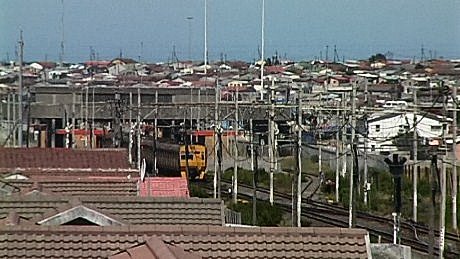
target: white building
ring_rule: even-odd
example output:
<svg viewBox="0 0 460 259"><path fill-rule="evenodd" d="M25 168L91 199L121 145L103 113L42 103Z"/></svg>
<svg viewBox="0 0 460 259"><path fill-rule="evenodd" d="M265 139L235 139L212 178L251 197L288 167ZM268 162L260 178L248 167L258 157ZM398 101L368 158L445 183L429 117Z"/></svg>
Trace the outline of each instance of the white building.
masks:
<svg viewBox="0 0 460 259"><path fill-rule="evenodd" d="M427 142L433 139L442 137L443 132L442 117L434 114L416 114L416 124L414 128L414 114L411 112L401 112L395 111L391 113L380 113L371 115L367 122L368 126L367 150L374 152L383 152L381 151L390 152L397 151L397 149L393 142L396 136L404 134L412 133L415 128L419 137L425 139ZM449 134L448 129L446 129L446 134Z"/></svg>

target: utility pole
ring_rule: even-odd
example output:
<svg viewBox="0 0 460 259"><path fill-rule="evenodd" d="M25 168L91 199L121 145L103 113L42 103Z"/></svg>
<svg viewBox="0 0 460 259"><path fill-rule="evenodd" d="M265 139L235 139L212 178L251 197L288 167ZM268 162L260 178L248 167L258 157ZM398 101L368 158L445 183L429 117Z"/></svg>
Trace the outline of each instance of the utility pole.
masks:
<svg viewBox="0 0 460 259"><path fill-rule="evenodd" d="M339 108L337 104L336 115L336 129L337 127L336 136L336 166L335 185L335 199L338 204L339 200L339 194L340 176L339 178L340 170L339 159L340 155L339 144L339 138L340 134L339 129Z"/></svg>
<svg viewBox="0 0 460 259"><path fill-rule="evenodd" d="M141 108L140 110L141 104L141 98L140 89L138 86L137 91L137 115L137 169L141 170L140 169L141 163L141 125L140 127L141 121Z"/></svg>
<svg viewBox="0 0 460 259"><path fill-rule="evenodd" d="M8 89L7 98L7 127L8 133L7 146L10 147L11 147L11 133L12 129L11 124L11 94L9 90ZM14 139L14 134L13 137Z"/></svg>
<svg viewBox="0 0 460 259"><path fill-rule="evenodd" d="M222 167L222 157L223 153L222 140L222 129L220 126L218 129L218 155L218 183L217 185L218 199L221 199L221 185Z"/></svg>
<svg viewBox="0 0 460 259"><path fill-rule="evenodd" d="M219 129L220 131L219 124L219 113L218 109L219 99L219 85L217 82L215 89L214 120L214 172L213 187L214 193L213 197L215 198L220 197L220 192L219 195L217 191L218 187L217 184L219 175L218 174L218 163L219 157L218 159L219 145Z"/></svg>
<svg viewBox="0 0 460 259"><path fill-rule="evenodd" d="M85 148L89 147L88 146L88 107L88 96L89 86L85 87L85 125L84 123L85 129Z"/></svg>
<svg viewBox="0 0 460 259"><path fill-rule="evenodd" d="M133 162L132 155L133 137L133 132L132 113L132 107L133 101L132 97L132 93L130 90L129 95L129 133L128 152L128 160L131 165Z"/></svg>
<svg viewBox="0 0 460 259"><path fill-rule="evenodd" d="M30 99L31 99L30 91L28 88L27 93L27 123L26 130L27 128L26 135L26 147L29 148L30 134L30 119L31 121L30 114L30 107L31 103Z"/></svg>
<svg viewBox="0 0 460 259"><path fill-rule="evenodd" d="M16 99L16 95L13 91L12 96L12 114L13 120L12 118L13 123L12 128L12 138L13 146L16 147L17 139L17 121L16 112L17 106ZM54 133L53 136L55 135Z"/></svg>
<svg viewBox="0 0 460 259"><path fill-rule="evenodd" d="M351 228L355 226L355 216L354 205L355 205L353 201L354 197L354 175L355 163L355 159L352 159L352 164L350 172L350 183L349 204L349 227ZM350 145L352 149L352 151L355 145L355 139L356 117L356 84L357 83L353 82L352 87L352 95L351 97L352 101L351 128L352 126L351 133L351 138Z"/></svg>
<svg viewBox="0 0 460 259"><path fill-rule="evenodd" d="M238 162L237 164L238 156L237 138L238 134L238 88L236 89L235 102L235 112L234 137L234 162L233 189L233 201L236 205L237 201L238 183L237 179L238 177Z"/></svg>
<svg viewBox="0 0 460 259"><path fill-rule="evenodd" d="M251 133L251 157L252 162L253 162L251 167L252 171L252 225L256 226L257 224L257 190L258 172L259 168L258 157L258 148L254 149L254 133L252 127L252 119L250 119L249 124L250 129Z"/></svg>
<svg viewBox="0 0 460 259"><path fill-rule="evenodd" d="M263 100L264 82L264 78L263 80L264 74L264 35L265 17L265 0L262 0L262 11L261 20L262 18L261 25L261 69L260 75L261 85L261 100Z"/></svg>
<svg viewBox="0 0 460 259"><path fill-rule="evenodd" d="M302 90L301 90L298 97L298 110L297 115L298 119L297 124L298 124L297 141L297 202L296 207L297 217L296 215L297 223L297 227L301 227L301 208L302 196L301 198L302 190L302 185L301 187L302 181L302 147L301 149L302 141Z"/></svg>
<svg viewBox="0 0 460 259"><path fill-rule="evenodd" d="M76 105L76 96L75 92L72 92L72 126L71 124L72 132L71 134L72 138L72 148L76 147L75 146L75 136L76 122L75 103Z"/></svg>
<svg viewBox="0 0 460 259"><path fill-rule="evenodd" d="M197 131L200 131L201 129L201 104L198 108L197 106L197 112L196 127ZM198 103L201 103L201 90L199 87L198 92ZM198 144L198 134L196 137L196 141ZM207 102L207 99L206 100Z"/></svg>
<svg viewBox="0 0 460 259"><path fill-rule="evenodd" d="M457 85L454 85L453 88L453 125L452 129L453 143L452 150L453 156L452 185L452 228L457 231L457 189L458 185L457 174L457 165L456 150L457 140L456 142L457 136Z"/></svg>
<svg viewBox="0 0 460 259"><path fill-rule="evenodd" d="M439 172L438 168L437 163L438 158L436 153L435 153L431 155L431 157L430 178L431 186L431 202L429 218L430 219L429 226L429 240L428 253L430 257L430 258L434 258L435 232L434 234L435 222L436 199L436 194L437 194L439 190L438 185L439 181L438 180Z"/></svg>
<svg viewBox="0 0 460 259"><path fill-rule="evenodd" d="M254 145L253 140L254 142L253 131L253 120L251 117L249 122L250 132L250 142L251 158L251 170L254 171Z"/></svg>
<svg viewBox="0 0 460 259"><path fill-rule="evenodd" d="M271 103L269 114L269 126L268 124L269 134L268 142L269 150L269 165L270 169L269 176L270 193L269 196L270 204L273 205L274 199L274 186L273 182L274 174L274 162L275 158L274 147L275 143L274 142L274 119L275 115L274 108L275 110L274 103L274 81L272 81L272 86L270 90L270 96L269 100Z"/></svg>
<svg viewBox="0 0 460 259"><path fill-rule="evenodd" d="M194 129L193 128L193 108L194 107L190 106L190 130ZM191 86L190 91L190 103L194 103L193 100L193 89ZM193 139L193 137L191 133L189 137L190 139L190 144L192 143ZM184 118L184 122L185 124L185 120Z"/></svg>
<svg viewBox="0 0 460 259"><path fill-rule="evenodd" d="M156 177L158 174L158 170L157 166L158 162L157 155L157 150L158 132L158 92L156 89L155 94L155 103L156 105L155 110L154 129L154 153L153 151L154 157L154 169L153 167L154 172L153 172Z"/></svg>
<svg viewBox="0 0 460 259"><path fill-rule="evenodd" d="M346 119L346 114L345 110L346 104L346 95L344 92L342 95L342 141L341 145L342 149L342 177L345 177L347 170L347 157L346 138L347 134Z"/></svg>
<svg viewBox="0 0 460 259"><path fill-rule="evenodd" d="M447 127L447 120L446 116L447 110L447 96L444 96L443 107L443 127L442 140L442 144L445 148L445 153L443 157L441 167L442 165L442 170L440 178L441 182L440 186L441 188L441 199L440 212L440 216L439 223L440 221L439 240L439 258L444 258L443 252L444 254L445 238L445 226L446 204L446 189L447 167L447 153L448 155L446 139Z"/></svg>
<svg viewBox="0 0 460 259"><path fill-rule="evenodd" d="M368 85L367 78L365 78L364 82L365 90L365 94L364 99L365 97L364 104L365 102L364 112L364 116L365 122L364 120L365 125L364 142L364 170L363 174L364 182L363 186L364 192L364 203L367 207L368 203L368 192L370 189L370 184L368 184L368 157L367 148L368 128L367 115L368 95Z"/></svg>
<svg viewBox="0 0 460 259"><path fill-rule="evenodd" d="M93 85L92 90L92 112L91 129L91 133L90 146L91 148L95 148L97 147L93 145L93 141L95 143L97 143L95 133L95 88Z"/></svg>
<svg viewBox="0 0 460 259"><path fill-rule="evenodd" d="M18 92L19 98L18 119L19 123L18 132L18 146L22 148L23 132L23 49L24 45L23 38L23 34L22 30L20 30L20 34L19 47L20 51L19 58L19 87Z"/></svg>
<svg viewBox="0 0 460 259"><path fill-rule="evenodd" d="M322 116L321 112L322 102L322 93L320 93L319 96L319 103L318 118L317 131L318 129L318 140L319 140L317 144L318 146L318 173L321 175L319 175L321 178L322 168L322 144L321 146L322 138L321 134Z"/></svg>
<svg viewBox="0 0 460 259"><path fill-rule="evenodd" d="M257 163L257 159L256 157L256 161L254 161L255 154L256 156L258 155L253 153L258 152L254 150L253 126L253 122L252 117L249 122L250 132L250 140L251 160L251 169L253 173L252 185L253 189L252 206L252 223L255 227L257 224L257 194L257 172L258 168Z"/></svg>
<svg viewBox="0 0 460 259"><path fill-rule="evenodd" d="M414 85L413 90L413 102L414 106L413 113L413 218L414 222L417 222L418 206L418 195L417 191L418 179L418 148L417 121L417 89Z"/></svg>

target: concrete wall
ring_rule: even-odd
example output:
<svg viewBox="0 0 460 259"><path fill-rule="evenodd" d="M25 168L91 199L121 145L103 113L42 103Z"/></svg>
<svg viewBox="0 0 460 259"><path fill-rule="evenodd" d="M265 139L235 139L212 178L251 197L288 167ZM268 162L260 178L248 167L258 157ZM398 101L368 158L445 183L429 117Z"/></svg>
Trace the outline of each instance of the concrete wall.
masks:
<svg viewBox="0 0 460 259"><path fill-rule="evenodd" d="M412 257L411 248L412 247L403 245L387 244L371 244L371 248L372 258L375 259L411 259Z"/></svg>

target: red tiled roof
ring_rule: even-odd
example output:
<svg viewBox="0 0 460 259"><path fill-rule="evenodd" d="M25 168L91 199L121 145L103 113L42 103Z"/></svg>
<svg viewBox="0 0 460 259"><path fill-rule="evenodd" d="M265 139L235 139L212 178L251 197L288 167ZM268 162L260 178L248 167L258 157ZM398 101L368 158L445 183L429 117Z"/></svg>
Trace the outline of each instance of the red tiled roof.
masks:
<svg viewBox="0 0 460 259"><path fill-rule="evenodd" d="M366 258L370 256L367 231L360 229L332 228L291 228L277 227L271 228L261 227L237 227L183 226L178 225L174 226L121 226L103 227L61 226L57 227L49 226L45 227L41 226L0 226L0 258L100 258L118 254L123 251L133 252L132 248L143 244L152 238L157 237L167 244L182 248L187 252L200 255L204 258Z"/></svg>
<svg viewBox="0 0 460 259"><path fill-rule="evenodd" d="M187 179L179 177L153 177L149 178L145 178L143 182L139 180L138 184L139 186L139 196L146 197L144 196L161 197L190 197L187 183Z"/></svg>
<svg viewBox="0 0 460 259"><path fill-rule="evenodd" d="M0 171L19 168L71 168L76 169L91 168L96 169L100 168L107 169L129 169L130 167L127 157L127 151L124 149L83 149L49 148L0 148Z"/></svg>
<svg viewBox="0 0 460 259"><path fill-rule="evenodd" d="M107 67L110 63L110 61L98 60L95 60L91 61L86 61L84 64L87 66L92 66L103 67Z"/></svg>
<svg viewBox="0 0 460 259"><path fill-rule="evenodd" d="M283 73L286 69L284 67L280 66L266 66L264 70L269 74Z"/></svg>

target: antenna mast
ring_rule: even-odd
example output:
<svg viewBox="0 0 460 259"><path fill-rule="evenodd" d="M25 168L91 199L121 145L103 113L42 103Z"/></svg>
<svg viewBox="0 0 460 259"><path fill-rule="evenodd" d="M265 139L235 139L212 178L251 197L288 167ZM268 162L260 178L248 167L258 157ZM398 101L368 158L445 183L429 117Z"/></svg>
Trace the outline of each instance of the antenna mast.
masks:
<svg viewBox="0 0 460 259"><path fill-rule="evenodd" d="M207 0L205 0L204 5L204 41L204 73L207 74L207 38Z"/></svg>
<svg viewBox="0 0 460 259"><path fill-rule="evenodd" d="M65 32L64 25L64 0L61 0L62 9L61 18L61 44L60 42L61 51L59 57L59 61L61 66L63 66L64 52L64 30Z"/></svg>

